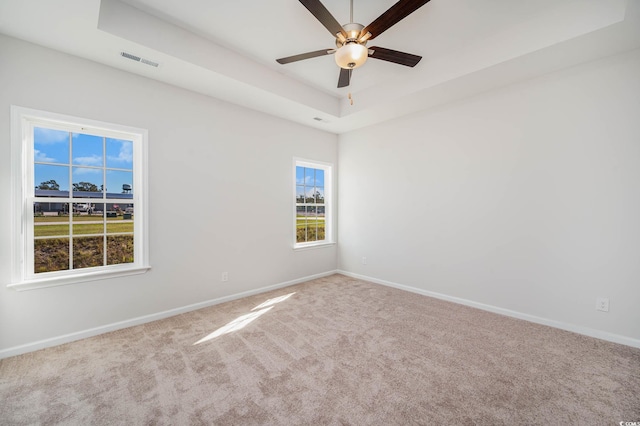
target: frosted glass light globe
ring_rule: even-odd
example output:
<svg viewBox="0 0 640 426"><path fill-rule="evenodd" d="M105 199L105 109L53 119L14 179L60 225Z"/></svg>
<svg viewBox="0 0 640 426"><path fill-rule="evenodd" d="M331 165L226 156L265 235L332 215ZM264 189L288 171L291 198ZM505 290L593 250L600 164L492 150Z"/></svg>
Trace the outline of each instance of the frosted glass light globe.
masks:
<svg viewBox="0 0 640 426"><path fill-rule="evenodd" d="M364 46L357 43L347 43L338 49L335 53L335 60L338 66L344 69L354 69L360 67L366 62L368 55L368 49Z"/></svg>

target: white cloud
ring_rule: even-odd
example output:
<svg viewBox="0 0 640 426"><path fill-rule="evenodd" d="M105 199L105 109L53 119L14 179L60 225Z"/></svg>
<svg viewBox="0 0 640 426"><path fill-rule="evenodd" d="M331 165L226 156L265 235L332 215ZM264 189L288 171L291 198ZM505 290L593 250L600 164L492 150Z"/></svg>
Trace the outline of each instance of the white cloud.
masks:
<svg viewBox="0 0 640 426"><path fill-rule="evenodd" d="M298 185L302 185L311 186L313 183L313 176L306 175L304 178L297 178L296 180L296 184Z"/></svg>
<svg viewBox="0 0 640 426"><path fill-rule="evenodd" d="M77 157L73 158L74 164L78 164L86 166L102 166L102 157L94 154L94 155L82 157Z"/></svg>
<svg viewBox="0 0 640 426"><path fill-rule="evenodd" d="M46 153L41 152L40 150L34 149L34 158L36 162L56 162L55 158L48 157Z"/></svg>
<svg viewBox="0 0 640 426"><path fill-rule="evenodd" d="M132 143L128 141L123 141L120 146L120 150L117 156L109 156L108 159L112 161L119 162L128 163L132 163L133 160Z"/></svg>
<svg viewBox="0 0 640 426"><path fill-rule="evenodd" d="M73 175L75 176L84 175L89 175L102 174L102 169L90 168L78 168L74 167L73 171Z"/></svg>
<svg viewBox="0 0 640 426"><path fill-rule="evenodd" d="M69 142L69 133L65 131L61 131L57 130L36 127L34 130L34 139L36 143L43 144L52 144L64 142Z"/></svg>

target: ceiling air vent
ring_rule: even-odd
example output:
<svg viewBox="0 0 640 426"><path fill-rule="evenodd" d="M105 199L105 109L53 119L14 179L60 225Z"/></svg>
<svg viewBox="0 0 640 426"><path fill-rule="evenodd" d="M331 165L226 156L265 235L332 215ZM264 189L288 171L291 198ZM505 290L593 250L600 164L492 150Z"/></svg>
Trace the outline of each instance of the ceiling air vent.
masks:
<svg viewBox="0 0 640 426"><path fill-rule="evenodd" d="M126 52L121 52L121 56L126 58L129 59L149 65L154 67L158 67L159 63L146 59L140 57Z"/></svg>

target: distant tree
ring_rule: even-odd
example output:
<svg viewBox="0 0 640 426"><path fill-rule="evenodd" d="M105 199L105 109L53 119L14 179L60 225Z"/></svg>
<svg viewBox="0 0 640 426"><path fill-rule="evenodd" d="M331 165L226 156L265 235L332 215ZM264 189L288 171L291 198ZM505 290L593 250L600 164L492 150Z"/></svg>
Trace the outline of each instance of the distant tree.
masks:
<svg viewBox="0 0 640 426"><path fill-rule="evenodd" d="M319 191L315 191L311 196L307 196L304 200L304 202L309 203L324 203L324 197Z"/></svg>
<svg viewBox="0 0 640 426"><path fill-rule="evenodd" d="M43 190L59 190L59 184L54 180L50 180L42 182L36 188L36 189Z"/></svg>
<svg viewBox="0 0 640 426"><path fill-rule="evenodd" d="M89 182L81 182L77 183L73 183L73 189L74 191L85 192L99 192L99 190L97 186L96 185Z"/></svg>

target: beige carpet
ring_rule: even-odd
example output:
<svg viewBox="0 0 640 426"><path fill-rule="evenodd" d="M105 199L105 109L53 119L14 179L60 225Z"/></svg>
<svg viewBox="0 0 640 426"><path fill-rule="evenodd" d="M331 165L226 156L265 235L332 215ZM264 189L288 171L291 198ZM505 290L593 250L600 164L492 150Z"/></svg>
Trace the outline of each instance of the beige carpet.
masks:
<svg viewBox="0 0 640 426"><path fill-rule="evenodd" d="M45 424L101 425L280 424L308 425L312 424L399 425L413 424L546 425L613 425L640 420L640 350L542 326L341 276L329 277L92 338L0 361L0 425Z"/></svg>

